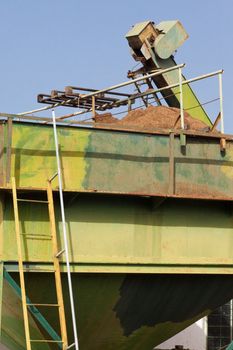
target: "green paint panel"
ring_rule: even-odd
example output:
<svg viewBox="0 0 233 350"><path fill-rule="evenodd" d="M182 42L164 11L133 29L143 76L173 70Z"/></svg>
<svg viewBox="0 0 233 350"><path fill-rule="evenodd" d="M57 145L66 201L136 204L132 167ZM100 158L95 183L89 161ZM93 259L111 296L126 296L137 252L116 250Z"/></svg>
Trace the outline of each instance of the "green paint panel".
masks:
<svg viewBox="0 0 233 350"><path fill-rule="evenodd" d="M232 207L230 202L224 205L220 202L207 203L202 201L180 200L168 200L159 205L159 201L148 198L130 198L103 196L83 195L75 197L71 194L65 196L66 218L71 260L73 271L92 272L99 272L166 273L176 272L185 273L232 273L233 258L232 253L233 246ZM44 263L51 263L52 253L49 238L50 233L47 211L46 207L42 204L31 205L27 203L20 203L20 214L23 252L25 260L43 267ZM17 261L17 257L12 202L10 194L5 200L4 223L3 232L4 246L2 260L7 261ZM57 205L56 216L58 228L60 246L63 247L61 224L58 202L55 197Z"/></svg>
<svg viewBox="0 0 233 350"><path fill-rule="evenodd" d="M232 171L233 151L233 141L228 141L225 155L220 152L219 139L187 136L187 145L186 149L180 147L179 137L175 137L174 144L170 144L168 135L154 135L139 133L82 128L59 127L59 135L64 186L65 191L130 194L151 196L190 197L208 199L233 199L233 175ZM35 125L23 123L15 123L13 129L11 168L11 175L16 177L18 187L28 189L45 189L47 179L53 175L56 170L56 163L52 128L49 126ZM171 149L174 149L174 160L171 155ZM7 145L5 145L5 164L6 162L6 151ZM57 187L56 180L53 185ZM6 183L2 188L7 188Z"/></svg>

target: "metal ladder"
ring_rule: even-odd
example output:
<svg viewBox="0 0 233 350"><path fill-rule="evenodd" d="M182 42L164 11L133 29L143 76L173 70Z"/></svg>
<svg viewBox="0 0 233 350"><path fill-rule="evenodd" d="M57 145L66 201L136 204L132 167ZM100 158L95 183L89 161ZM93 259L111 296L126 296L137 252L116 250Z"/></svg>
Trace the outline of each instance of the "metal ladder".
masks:
<svg viewBox="0 0 233 350"><path fill-rule="evenodd" d="M58 249L56 226L54 208L53 195L51 183L51 179L47 184L47 200L27 199L18 197L15 178L13 176L12 181L12 187L13 201L15 224L16 241L17 245L18 259L18 266L19 270L21 294L26 342L26 349L31 350L31 343L57 343L62 350L66 350L68 346L67 339L67 335L65 313L62 289L61 275L59 257L60 255ZM23 258L21 242L20 221L18 202L28 202L34 204L34 205L43 203L48 206L48 210L50 225L50 234L49 238L51 242L52 253L53 257L53 270L50 270L54 273L57 299L57 304L48 304L28 303L28 299L26 291L25 280L24 274L25 270L23 262ZM61 340L45 339L31 339L28 312L28 308L33 307L54 307L58 308L59 320L61 335Z"/></svg>
<svg viewBox="0 0 233 350"><path fill-rule="evenodd" d="M137 82L134 82L135 87L139 94L141 94L143 93L140 87L143 85L147 85L149 89L154 90L151 80L149 78L145 78L141 83ZM152 94L156 103L160 106L162 104L160 100L155 92L152 93ZM142 96L141 98L145 106L148 107L148 96L146 97Z"/></svg>
<svg viewBox="0 0 233 350"><path fill-rule="evenodd" d="M31 350L31 342L47 342L60 343L59 346L63 350L73 349L79 350L75 311L70 265L69 261L68 242L66 228L66 222L64 206L63 193L62 175L57 130L55 113L53 109L52 116L54 138L57 166L57 172L49 179L47 185L47 201L43 201L22 199L17 198L17 194L15 178L12 178L12 186L16 234L18 255L18 259L20 278L20 285L22 292L22 300L24 320L25 331L27 350ZM28 308L33 304L27 305L27 297L25 287L24 272L22 252L21 246L20 227L19 220L18 201L28 201L34 203L47 203L48 205L51 234L53 253L53 259L57 298L58 303L56 305L52 304L44 304L44 306L52 307L57 306L59 311L59 317L61 333L61 341L53 340L34 340L30 339L30 333L28 315ZM62 289L59 258L64 253L67 272L68 286L71 311L74 341L71 345L68 345L63 297L62 293ZM57 176L58 178L60 204L62 223L62 228L64 245L64 249L58 251L55 217L53 199L52 187L51 183Z"/></svg>

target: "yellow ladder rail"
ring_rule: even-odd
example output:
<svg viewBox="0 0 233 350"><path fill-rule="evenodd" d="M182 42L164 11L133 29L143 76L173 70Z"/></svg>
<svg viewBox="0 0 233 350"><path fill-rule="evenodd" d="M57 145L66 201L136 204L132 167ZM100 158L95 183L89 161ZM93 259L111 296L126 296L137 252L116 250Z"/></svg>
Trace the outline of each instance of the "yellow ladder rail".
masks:
<svg viewBox="0 0 233 350"><path fill-rule="evenodd" d="M21 292L22 304L23 312L24 324L25 332L26 344L27 350L31 350L30 333L28 315L26 301L26 297L25 282L23 268L23 261L21 243L20 231L19 218L18 206L17 195L15 178L13 176L12 180L12 184L13 204L14 208L15 228L17 246L18 258L18 262L20 281Z"/></svg>
<svg viewBox="0 0 233 350"><path fill-rule="evenodd" d="M44 201L32 199L26 199L18 198L15 178L13 176L12 181L12 187L13 203L15 223L15 228L17 247L19 272L23 313L24 325L25 330L26 348L28 350L32 350L31 344L36 342L51 343L62 343L62 350L66 350L68 347L67 330L66 326L65 311L63 297L60 265L59 258L61 254L58 249L58 245L56 227L55 215L53 197L53 193L51 184L51 180L47 182L47 201ZM52 256L54 271L50 271L54 273L57 300L57 304L37 303L27 303L27 297L25 284L23 258L21 243L21 239L20 224L18 202L47 203L48 207L48 216L49 214L51 240ZM59 320L61 335L61 341L44 339L38 340L34 340L30 338L30 331L28 313L28 307L32 306L53 307L58 307Z"/></svg>
<svg viewBox="0 0 233 350"><path fill-rule="evenodd" d="M55 273L55 281L56 287L57 299L59 306L59 316L61 331L61 337L63 342L63 346L65 350L66 349L68 345L67 334L64 305L62 288L61 275L59 258L58 253L59 253L58 246L56 228L55 213L54 209L53 194L52 190L51 181L48 181L47 186L48 207L49 211L50 227L52 239L53 261Z"/></svg>

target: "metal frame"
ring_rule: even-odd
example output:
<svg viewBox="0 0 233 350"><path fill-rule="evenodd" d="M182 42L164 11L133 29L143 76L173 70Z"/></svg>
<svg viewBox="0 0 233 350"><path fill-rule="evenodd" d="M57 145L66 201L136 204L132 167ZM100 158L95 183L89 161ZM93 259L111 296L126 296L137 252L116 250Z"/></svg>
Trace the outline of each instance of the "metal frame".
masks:
<svg viewBox="0 0 233 350"><path fill-rule="evenodd" d="M94 118L96 111L102 111L126 105L131 106L136 99L141 98L142 100L150 95L154 95L168 89L179 87L180 101L181 128L183 131L185 127L184 123L183 94L183 85L188 84L218 75L219 81L219 95L220 107L221 129L221 133L224 133L223 99L222 84L222 78L223 70L219 70L214 72L198 76L194 78L186 80L183 80L182 73L182 69L186 64L181 64L170 68L162 70L156 70L156 71L128 81L99 90L76 87L66 87L64 92L58 91L54 94L54 90L51 95L38 95L38 101L42 103L47 103L51 105L42 108L29 111L18 114L19 118L23 118L30 114L61 106L77 107L85 110L55 118L57 122L59 122L69 118L87 113L92 111L93 117ZM178 75L179 79L178 83L173 84L156 89L149 89L149 91L141 92L134 94L130 94L112 91L132 84L136 85L139 81L148 80L153 77L169 72L174 70L178 70ZM39 120L44 120L45 124L51 122L51 118L42 118ZM78 91L76 94L73 90ZM87 93L79 93L81 92L89 92ZM69 124L73 124L72 120ZM106 95L112 95L110 97ZM120 99L119 97L125 97Z"/></svg>
<svg viewBox="0 0 233 350"><path fill-rule="evenodd" d="M156 71L149 74L144 75L143 77L139 77L130 81L128 81L115 85L109 87L104 89L98 90L96 90L86 95L75 97L80 100L94 96L99 95L106 92L108 93L113 90L127 86L139 81L152 77L159 75L181 68L185 66L185 64L181 64L176 66L162 70L156 70ZM28 111L17 114L20 116L24 116L30 114L35 113L46 110L55 108L61 106L63 106L68 103L69 100L66 99L65 101L58 102L51 105L52 106L48 106L41 108ZM74 101L70 98L70 102Z"/></svg>

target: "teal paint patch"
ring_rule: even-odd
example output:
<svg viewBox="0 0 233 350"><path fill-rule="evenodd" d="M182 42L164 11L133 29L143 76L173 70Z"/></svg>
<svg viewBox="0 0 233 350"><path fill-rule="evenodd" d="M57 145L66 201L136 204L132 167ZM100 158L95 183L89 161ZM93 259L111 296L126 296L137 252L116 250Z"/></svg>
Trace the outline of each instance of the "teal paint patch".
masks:
<svg viewBox="0 0 233 350"><path fill-rule="evenodd" d="M82 186L86 189L98 191L140 193L148 193L151 191L158 192L167 191L168 183L168 156L169 150L167 137L153 137L150 135L142 134L126 133L118 131L108 131L95 130L91 134L86 152L85 159L87 163L87 174Z"/></svg>
<svg viewBox="0 0 233 350"><path fill-rule="evenodd" d="M43 329L49 334L52 340L59 341L60 343L61 339L60 336L59 336L49 323L35 306L28 306L28 310L38 322ZM14 290L18 297L21 298L21 289L19 286L6 270L1 267L3 272L2 274L6 280ZM27 297L26 296L26 300L27 304L32 304L31 300ZM58 347L62 349L62 345L58 343Z"/></svg>

